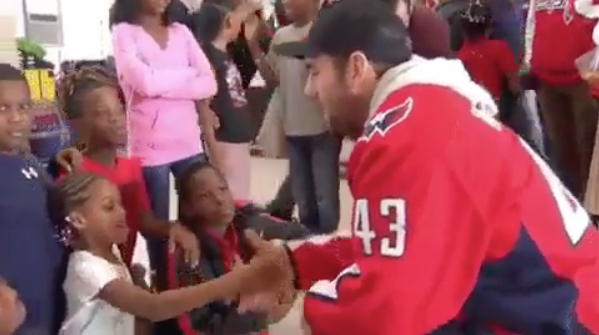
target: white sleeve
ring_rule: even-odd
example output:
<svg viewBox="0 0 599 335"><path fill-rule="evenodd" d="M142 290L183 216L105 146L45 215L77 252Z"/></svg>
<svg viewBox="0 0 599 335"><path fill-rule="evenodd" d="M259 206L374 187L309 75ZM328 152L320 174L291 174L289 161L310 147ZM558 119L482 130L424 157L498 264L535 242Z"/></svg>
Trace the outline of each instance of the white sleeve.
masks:
<svg viewBox="0 0 599 335"><path fill-rule="evenodd" d="M574 0L573 3L575 9L577 13L585 17L590 19L594 19L599 18L599 5L595 4L594 1L590 0Z"/></svg>
<svg viewBox="0 0 599 335"><path fill-rule="evenodd" d="M80 301L89 301L93 299L97 296L101 289L105 287L108 283L120 278L119 274L114 266L107 261L88 252L81 251L71 256L68 267L67 279L65 283L70 286L68 289L79 297Z"/></svg>

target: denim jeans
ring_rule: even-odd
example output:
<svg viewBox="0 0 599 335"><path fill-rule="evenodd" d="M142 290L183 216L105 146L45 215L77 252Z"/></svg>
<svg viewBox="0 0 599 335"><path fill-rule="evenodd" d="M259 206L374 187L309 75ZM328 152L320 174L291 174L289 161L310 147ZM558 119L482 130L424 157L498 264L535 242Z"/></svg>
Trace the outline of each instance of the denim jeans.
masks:
<svg viewBox="0 0 599 335"><path fill-rule="evenodd" d="M200 154L174 162L158 166L151 166L143 167L142 171L152 210L154 215L158 218L164 220L169 220L170 196L170 174L172 173L176 178L193 163L205 159L204 154ZM166 244L167 240L153 237L147 237L148 251L151 265L156 274L156 284L159 290L166 289Z"/></svg>
<svg viewBox="0 0 599 335"><path fill-rule="evenodd" d="M289 167L293 197L298 206L300 221L315 233L330 233L337 229L340 216L339 182L339 156L341 145L341 140L328 133L311 136L287 136Z"/></svg>

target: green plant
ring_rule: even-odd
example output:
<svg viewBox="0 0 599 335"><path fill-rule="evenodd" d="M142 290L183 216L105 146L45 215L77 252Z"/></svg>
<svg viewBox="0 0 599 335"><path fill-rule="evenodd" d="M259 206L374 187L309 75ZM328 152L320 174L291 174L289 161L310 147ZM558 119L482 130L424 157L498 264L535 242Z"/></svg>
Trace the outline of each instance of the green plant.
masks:
<svg viewBox="0 0 599 335"><path fill-rule="evenodd" d="M30 39L26 38L17 38L17 46L18 50L27 56L31 56L38 59L42 59L46 56L46 51L41 45L34 41Z"/></svg>

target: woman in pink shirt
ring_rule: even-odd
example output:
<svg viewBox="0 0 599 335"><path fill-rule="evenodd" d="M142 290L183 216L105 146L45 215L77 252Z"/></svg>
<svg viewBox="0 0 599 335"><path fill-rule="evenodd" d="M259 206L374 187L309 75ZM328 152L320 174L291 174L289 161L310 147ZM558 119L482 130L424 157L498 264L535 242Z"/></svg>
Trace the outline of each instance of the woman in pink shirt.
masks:
<svg viewBox="0 0 599 335"><path fill-rule="evenodd" d="M172 22L170 0L116 0L111 10L112 32L115 62L121 86L127 103L129 124L129 146L130 154L141 159L145 181L154 214L163 219L169 219L170 191L169 178L170 172L176 176L194 161L205 159L201 147L199 119L196 104L215 95L217 87L211 66L187 26ZM156 271L161 272L165 255L164 241L148 240L152 265ZM159 272L157 284L160 288L164 282Z"/></svg>

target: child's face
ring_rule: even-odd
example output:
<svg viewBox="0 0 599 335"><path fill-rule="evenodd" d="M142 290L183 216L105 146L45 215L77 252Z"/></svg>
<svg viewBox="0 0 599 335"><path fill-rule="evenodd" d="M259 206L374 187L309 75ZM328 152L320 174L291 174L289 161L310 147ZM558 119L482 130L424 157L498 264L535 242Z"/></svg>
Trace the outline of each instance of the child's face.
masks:
<svg viewBox="0 0 599 335"><path fill-rule="evenodd" d="M122 205L120 194L117 187L109 181L103 179L99 179L91 184L87 190L89 197L87 201L77 209L70 213L69 217L80 235L89 243L91 241L108 244L121 244L126 242L129 230L126 222L125 211Z"/></svg>
<svg viewBox="0 0 599 335"><path fill-rule="evenodd" d="M235 213L235 208L232 195L226 182L222 176L213 168L204 168L194 174L190 180L190 185L185 185L190 191L189 198L185 204L187 212L192 216L202 217L203 223L213 226L222 226L229 225L233 220Z"/></svg>
<svg viewBox="0 0 599 335"><path fill-rule="evenodd" d="M31 129L31 117L29 113L31 108L31 103L28 86L24 80L6 80L0 82L0 152L9 153L14 153L24 146L28 140Z"/></svg>
<svg viewBox="0 0 599 335"><path fill-rule="evenodd" d="M80 134L92 143L101 143L110 146L118 147L126 144L127 137L125 111L116 88L109 86L104 86L90 91L85 96L82 102L82 115L74 124Z"/></svg>

